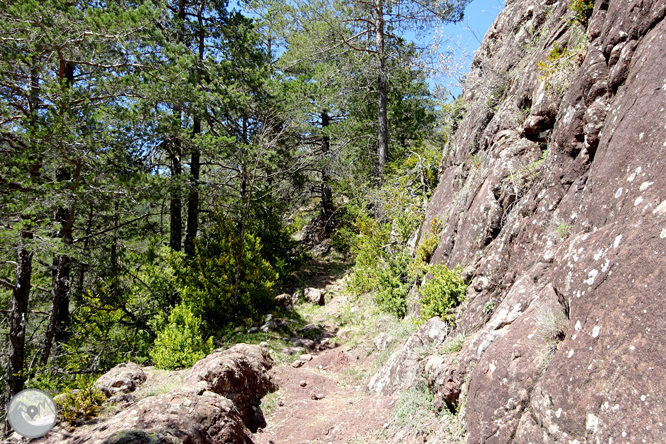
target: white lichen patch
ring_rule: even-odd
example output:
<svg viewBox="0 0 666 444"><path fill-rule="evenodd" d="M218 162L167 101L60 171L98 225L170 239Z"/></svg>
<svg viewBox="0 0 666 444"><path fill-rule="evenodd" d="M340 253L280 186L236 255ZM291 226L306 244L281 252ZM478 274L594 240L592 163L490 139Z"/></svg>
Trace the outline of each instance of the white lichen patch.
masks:
<svg viewBox="0 0 666 444"><path fill-rule="evenodd" d="M575 325L575 327L574 327L576 331L580 331L582 328L582 324L581 326L580 320L578 320Z"/></svg>
<svg viewBox="0 0 666 444"><path fill-rule="evenodd" d="M628 182L633 182L633 181L636 177L636 173L632 173L627 179Z"/></svg>
<svg viewBox="0 0 666 444"><path fill-rule="evenodd" d="M639 204L643 202L643 200L644 200L642 196L638 196L640 197L637 197L634 203L634 206L638 206Z"/></svg>
<svg viewBox="0 0 666 444"><path fill-rule="evenodd" d="M618 198L622 195L623 189L620 187L616 192L614 196L616 198Z"/></svg>
<svg viewBox="0 0 666 444"><path fill-rule="evenodd" d="M600 326L596 326L593 328L592 335L593 338L597 338L599 335L601 327Z"/></svg>
<svg viewBox="0 0 666 444"><path fill-rule="evenodd" d="M645 181L640 186L640 191L644 191L655 182L651 182Z"/></svg>
<svg viewBox="0 0 666 444"><path fill-rule="evenodd" d="M589 272L588 273L588 279L584 281L587 285L591 285L593 284L595 279L598 274L598 270L594 269Z"/></svg>
<svg viewBox="0 0 666 444"><path fill-rule="evenodd" d="M666 200L664 200L653 210L653 214L662 215L666 213Z"/></svg>
<svg viewBox="0 0 666 444"><path fill-rule="evenodd" d="M567 357L567 358L571 358L574 354L574 350L572 349L568 352Z"/></svg>
<svg viewBox="0 0 666 444"><path fill-rule="evenodd" d="M616 248L619 246L622 238L622 236L621 234L615 237L613 244L613 247Z"/></svg>
<svg viewBox="0 0 666 444"><path fill-rule="evenodd" d="M666 238L666 228L662 229L662 230L660 234L660 238L662 239Z"/></svg>
<svg viewBox="0 0 666 444"><path fill-rule="evenodd" d="M594 434L597 430L599 420L596 416L590 413L587 417L586 425L586 429Z"/></svg>

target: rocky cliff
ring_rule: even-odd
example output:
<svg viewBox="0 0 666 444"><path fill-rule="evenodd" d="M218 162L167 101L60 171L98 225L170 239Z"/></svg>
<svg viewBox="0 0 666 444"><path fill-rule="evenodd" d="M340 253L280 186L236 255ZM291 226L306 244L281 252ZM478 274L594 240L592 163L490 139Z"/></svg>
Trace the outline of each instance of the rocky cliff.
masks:
<svg viewBox="0 0 666 444"><path fill-rule="evenodd" d="M428 369L438 398L453 407L462 404L468 443L581 443L664 442L666 434L666 108L666 0L597 0L588 23L576 22L568 0L512 0L486 35L475 59L459 104L466 111L446 149L441 165L439 185L429 207L424 227L435 217L445 226L432 262L463 266L472 283L455 329L467 333L466 346L458 360L440 360Z"/></svg>

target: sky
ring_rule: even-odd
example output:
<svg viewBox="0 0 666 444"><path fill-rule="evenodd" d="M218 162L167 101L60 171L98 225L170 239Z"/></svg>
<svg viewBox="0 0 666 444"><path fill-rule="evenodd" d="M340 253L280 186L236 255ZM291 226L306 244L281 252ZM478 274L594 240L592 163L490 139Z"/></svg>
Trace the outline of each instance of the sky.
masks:
<svg viewBox="0 0 666 444"><path fill-rule="evenodd" d="M484 36L504 6L504 0L474 0L466 7L463 21L459 23L444 25L423 36L418 37L412 32L405 32L402 36L408 41L415 41L419 47L429 46L431 50L424 65L428 67L428 83L432 92L445 101L459 95L462 91L457 80L468 71L475 52L479 47ZM233 9L237 8L242 9L244 14L254 17L247 9L240 8L241 0L230 0L230 5Z"/></svg>
<svg viewBox="0 0 666 444"><path fill-rule="evenodd" d="M463 22L440 26L438 30L433 30L430 42L439 40L438 55L436 59L440 66L428 77L429 86L434 89L438 86L448 88L450 92L449 96L458 96L462 90L457 86L456 78L468 71L474 54L479 47L484 36L504 6L504 0L474 0L466 8Z"/></svg>

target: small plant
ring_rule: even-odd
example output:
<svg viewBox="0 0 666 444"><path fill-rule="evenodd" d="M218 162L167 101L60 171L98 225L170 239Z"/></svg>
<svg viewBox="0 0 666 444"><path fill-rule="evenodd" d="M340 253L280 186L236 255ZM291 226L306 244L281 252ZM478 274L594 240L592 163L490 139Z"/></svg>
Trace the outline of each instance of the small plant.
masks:
<svg viewBox="0 0 666 444"><path fill-rule="evenodd" d="M482 159L480 154L479 153L475 153L477 154L472 155L470 160L473 168L478 168L480 167L482 163Z"/></svg>
<svg viewBox="0 0 666 444"><path fill-rule="evenodd" d="M408 429L417 433L426 431L426 421L431 418L435 420L436 416L433 406L433 394L423 382L403 392L398 399L393 415L396 425L400 428Z"/></svg>
<svg viewBox="0 0 666 444"><path fill-rule="evenodd" d="M280 395L278 391L269 393L264 396L261 401L261 409L264 415L267 416L274 412L278 406L280 401Z"/></svg>
<svg viewBox="0 0 666 444"><path fill-rule="evenodd" d="M452 270L441 264L428 267L428 272L433 276L423 284L420 290L421 297L420 301L421 311L421 318L419 322L421 324L432 317L439 316L444 320L451 322L453 321L452 309L464 301L465 297L466 286L460 275L463 267L458 267Z"/></svg>
<svg viewBox="0 0 666 444"><path fill-rule="evenodd" d="M447 354L451 354L459 352L463 347L466 337L466 333L463 332L459 334L454 338L449 339L443 346L442 353Z"/></svg>
<svg viewBox="0 0 666 444"><path fill-rule="evenodd" d="M556 227L555 232L563 239L565 239L569 237L571 233L573 226L569 224L562 222L564 223L561 223Z"/></svg>
<svg viewBox="0 0 666 444"><path fill-rule="evenodd" d="M494 111L497 107L504 96L507 88L506 82L500 81L494 84L488 97L487 96L486 104L488 108Z"/></svg>
<svg viewBox="0 0 666 444"><path fill-rule="evenodd" d="M489 314L493 312L495 308L496 302L495 300L491 299L485 303L483 308L484 312L484 313Z"/></svg>
<svg viewBox="0 0 666 444"><path fill-rule="evenodd" d="M523 122L530 116L531 112L531 107L526 107L528 108L520 109L519 112L519 119Z"/></svg>
<svg viewBox="0 0 666 444"><path fill-rule="evenodd" d="M181 367L189 367L210 353L213 347L212 337L204 341L201 318L194 315L192 307L183 303L174 307L169 317L167 325L158 333L153 348L150 352L151 357L157 367L170 370Z"/></svg>
<svg viewBox="0 0 666 444"><path fill-rule="evenodd" d="M570 82L575 69L579 66L579 56L585 52L587 46L586 43L582 43L573 49L566 47L562 47L555 41L546 60L541 60L537 62L537 66L543 75L538 78L539 81L545 82L545 91L558 95L564 94Z"/></svg>
<svg viewBox="0 0 666 444"><path fill-rule="evenodd" d="M572 0L569 5L569 9L574 12L574 20L581 24L586 29L594 9L595 0Z"/></svg>
<svg viewBox="0 0 666 444"><path fill-rule="evenodd" d="M538 178L541 166L547 157L548 150L545 150L539 159L526 166L522 166L519 168L508 177L511 183L513 194L519 197L523 195L524 190L527 189L530 184Z"/></svg>
<svg viewBox="0 0 666 444"><path fill-rule="evenodd" d="M558 343L565 339L568 330L568 320L563 312L560 311L556 312L550 307L541 307L536 311L537 330L538 334L553 348L556 349Z"/></svg>
<svg viewBox="0 0 666 444"><path fill-rule="evenodd" d="M430 233L427 234L423 242L420 244L415 253L416 261L415 265L426 264L430 261L439 243L439 237L443 229L441 220L435 217L431 222L430 227Z"/></svg>
<svg viewBox="0 0 666 444"><path fill-rule="evenodd" d="M101 406L106 399L106 395L96 386L92 382L82 389L70 389L55 398L55 402L61 415L62 419L72 425L81 420L88 420L96 416L99 412Z"/></svg>

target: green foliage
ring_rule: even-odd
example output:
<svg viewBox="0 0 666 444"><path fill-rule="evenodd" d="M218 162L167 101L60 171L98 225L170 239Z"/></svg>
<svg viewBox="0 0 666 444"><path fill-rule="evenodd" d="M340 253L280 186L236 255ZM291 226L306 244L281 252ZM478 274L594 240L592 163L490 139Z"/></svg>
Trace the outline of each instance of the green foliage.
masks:
<svg viewBox="0 0 666 444"><path fill-rule="evenodd" d="M565 239L569 237L571 233L573 226L564 222L562 222L556 227L555 232L563 239Z"/></svg>
<svg viewBox="0 0 666 444"><path fill-rule="evenodd" d="M183 303L174 307L169 316L168 321L158 333L150 355L157 367L165 369L174 369L182 367L190 367L211 352L213 347L213 340L211 336L205 341L201 317L196 316L189 304Z"/></svg>
<svg viewBox="0 0 666 444"><path fill-rule="evenodd" d="M377 287L376 296L376 300L379 307L388 313L400 318L405 315L407 307L406 298L412 283L408 278L407 272L410 259L409 255L404 252L388 259L378 271L376 282Z"/></svg>
<svg viewBox="0 0 666 444"><path fill-rule="evenodd" d="M478 168L480 167L482 163L482 159L480 154L479 153L475 153L477 154L472 155L470 159L471 166L474 168Z"/></svg>
<svg viewBox="0 0 666 444"><path fill-rule="evenodd" d="M537 62L537 67L542 73L538 80L545 82L545 88L548 93L563 95L571 80L571 77L576 68L580 65L582 55L586 49L586 43L582 43L572 49L568 47L560 47L557 41L555 41L546 60L541 60Z"/></svg>
<svg viewBox="0 0 666 444"><path fill-rule="evenodd" d="M92 381L79 389L70 389L54 398L58 411L60 417L71 425L73 425L79 421L92 419L98 414L102 404L106 401L106 396Z"/></svg>
<svg viewBox="0 0 666 444"><path fill-rule="evenodd" d="M466 333L462 333L457 335L457 336L446 341L442 348L442 353L447 354L451 354L459 352L463 348L466 338Z"/></svg>
<svg viewBox="0 0 666 444"><path fill-rule="evenodd" d="M427 419L435 419L436 415L433 405L433 394L424 383L420 383L404 391L400 396L397 402L396 407L392 415L396 425L400 428L404 428L417 433L424 432Z"/></svg>
<svg viewBox="0 0 666 444"><path fill-rule="evenodd" d="M507 85L508 84L501 80L495 83L492 87L489 95L486 100L486 104L488 108L494 111L497 107L504 96L507 89Z"/></svg>
<svg viewBox="0 0 666 444"><path fill-rule="evenodd" d="M485 303L483 308L484 312L484 313L489 314L493 312L495 308L496 302L493 298Z"/></svg>
<svg viewBox="0 0 666 444"><path fill-rule="evenodd" d="M419 322L423 323L427 320L433 317L437 316L452 323L453 319L452 309L457 306L465 300L466 285L460 276L463 267L458 267L452 270L441 264L429 266L428 271L432 277L426 280L419 290L421 297L420 301L421 311L421 318Z"/></svg>
<svg viewBox="0 0 666 444"><path fill-rule="evenodd" d="M587 28L588 23L594 9L595 0L571 0L569 5L569 9L574 12L574 19L579 23L585 28Z"/></svg>
<svg viewBox="0 0 666 444"><path fill-rule="evenodd" d="M539 159L526 166L522 166L516 169L508 178L511 184L510 192L517 196L522 196L524 192L539 176L541 169L541 167L547 156L549 150L545 150Z"/></svg>
<svg viewBox="0 0 666 444"><path fill-rule="evenodd" d="M424 239L417 249L415 255L417 263L425 264L429 263L439 243L439 238L443 228L440 220L436 218L432 219L430 229L430 233L427 233Z"/></svg>

